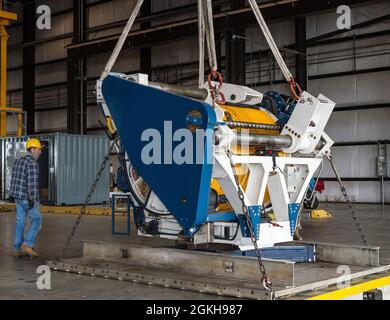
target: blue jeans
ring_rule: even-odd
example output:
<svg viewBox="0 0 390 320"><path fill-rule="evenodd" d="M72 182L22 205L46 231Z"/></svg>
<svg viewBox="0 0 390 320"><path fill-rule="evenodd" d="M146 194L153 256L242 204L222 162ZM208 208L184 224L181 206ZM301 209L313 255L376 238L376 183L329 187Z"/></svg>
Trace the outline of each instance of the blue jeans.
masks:
<svg viewBox="0 0 390 320"><path fill-rule="evenodd" d="M40 206L39 202L35 202L33 208L29 210L28 207L28 200L20 200L16 199L16 227L14 241L14 246L15 250L20 250L21 245L24 244L31 248L34 248L35 241L42 224L42 217L40 211ZM26 219L27 215L32 222L25 236L24 232L26 223Z"/></svg>

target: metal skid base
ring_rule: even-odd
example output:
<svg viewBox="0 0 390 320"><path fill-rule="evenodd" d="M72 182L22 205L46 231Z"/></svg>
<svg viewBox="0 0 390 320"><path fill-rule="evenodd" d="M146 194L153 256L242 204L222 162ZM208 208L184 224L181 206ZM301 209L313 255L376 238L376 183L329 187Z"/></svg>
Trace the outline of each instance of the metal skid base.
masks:
<svg viewBox="0 0 390 320"><path fill-rule="evenodd" d="M83 258L65 260L60 263L49 261L48 266L54 270L156 286L211 294L228 297L263 300L268 299L305 299L333 289L343 280L337 272L337 268L341 265L346 265L350 266L351 274L348 280L357 282L363 281L367 278L379 277L389 272L390 266L379 266L379 248L373 247L353 247L325 244L310 244L315 247L317 263L297 263L289 261L265 259L265 265L274 285L274 292L272 296L266 295L262 286L256 258L158 247L156 248L87 241L83 245ZM297 243L285 244L296 246Z"/></svg>
<svg viewBox="0 0 390 320"><path fill-rule="evenodd" d="M215 277L208 277L196 276L189 274L182 274L178 275L173 272L164 271L157 269L146 269L117 262L109 262L101 260L81 258L68 260L56 266L51 263L48 265L55 270L106 278L129 282L182 290L192 291L229 297L234 297L246 299L267 299L262 286L246 282L231 281L226 279Z"/></svg>

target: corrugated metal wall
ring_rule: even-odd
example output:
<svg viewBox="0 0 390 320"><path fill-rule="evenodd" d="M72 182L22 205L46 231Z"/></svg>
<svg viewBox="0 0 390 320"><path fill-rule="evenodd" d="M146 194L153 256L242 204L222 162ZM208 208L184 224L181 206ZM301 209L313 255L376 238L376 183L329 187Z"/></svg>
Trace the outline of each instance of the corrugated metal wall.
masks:
<svg viewBox="0 0 390 320"><path fill-rule="evenodd" d="M358 105L390 104L390 71L385 71L316 80L310 81L310 90L314 93L322 92L338 103L338 107ZM326 46L313 49L311 51L318 54L326 52L335 51L327 55L321 54L322 59L342 55L344 60L338 62L315 64L310 67L310 75L333 73L356 70L364 70L382 67L390 66L390 40L388 36L356 41L351 41L341 46ZM367 141L390 140L389 126L390 114L390 108L372 108L367 110L359 110L338 112L334 113L327 128L327 132L336 142L353 143ZM342 146L334 148L335 160L342 177L357 179L366 178L371 179L377 177L377 163L378 149L376 145L371 146ZM379 181L356 181L347 183L352 200L360 202L381 202L381 185ZM373 5L353 8L353 24L355 24L382 16L390 13L390 3L387 1ZM332 23L334 19L332 13L309 18L308 23L309 37L334 30ZM326 182L327 191L321 196L321 200L336 201L341 200L341 194L335 182ZM385 21L378 24L348 33L345 35L356 35L385 30L390 30L390 21ZM390 201L390 183L385 181L385 202ZM332 173L328 163L324 170L323 176L332 178ZM353 58L353 50L356 50L356 59ZM388 162L388 173L390 167Z"/></svg>
<svg viewBox="0 0 390 320"><path fill-rule="evenodd" d="M388 36L367 39L309 48L308 52L309 68L309 91L314 94L322 93L336 101L339 107L385 103L390 103L390 71L353 74L341 77L318 77L321 75L390 66L390 42ZM389 139L388 120L390 116L390 108L378 109L374 108L369 110L346 111L334 113L326 131L338 142L356 142L366 140ZM188 76L197 72L197 67L189 63L197 61L197 38L152 47L153 80L172 81L179 77L178 82L189 85L196 83L196 77L188 81ZM261 91L274 90L288 93L287 85L271 83L283 80L281 73L270 65L270 60L267 52L268 48L257 27L246 29L246 51L250 56L247 65L247 84L256 87ZM348 178L376 177L376 147L356 147L335 147L335 158L340 167L341 175ZM45 85L59 83L59 85L37 91L37 108L66 106L67 88L62 83L66 81L66 61L39 67L36 74L37 85ZM88 27L95 27L127 19L135 0L116 0L97 5L88 9ZM106 54L88 58L87 63L88 76L91 80L88 85L88 128L100 127L98 120L103 117L94 103L94 78L98 77L109 56ZM311 38L335 30L337 17L336 10L320 14L307 16L307 37ZM390 13L390 2L385 0L369 5L352 6L353 24L379 17ZM66 46L71 40L71 36L67 39L52 41L36 47L37 62L66 58ZM356 201L371 202L379 202L379 182L348 182L352 196ZM37 130L64 130L66 126L66 110L36 113ZM271 24L270 28L280 48L296 43L294 21L292 19ZM139 49L129 49L122 53L113 71L127 72L140 70ZM22 36L20 26L11 29L9 69L21 65L21 48ZM62 17L53 19L53 30L46 32L37 31L37 39L72 32L72 15L68 14ZM9 101L14 105L21 105L22 101L20 89L22 85L22 74L20 70L9 72ZM170 0L152 0L152 13L196 2L194 0L178 1ZM356 35L379 31L390 30L390 19L368 27L351 31L341 36ZM72 1L43 1L39 3L49 4L54 12L72 7ZM195 16L196 11L153 21L153 25L162 24ZM323 200L337 200L340 195L332 182L327 182L327 192L322 196ZM121 27L108 30L89 33L87 38L92 39L121 32ZM285 57L293 73L295 73L295 54L284 52ZM330 169L326 167L324 173L326 177L331 177ZM223 40L221 46L223 56L225 43ZM261 61L255 55L262 52ZM388 191L385 200L390 201ZM268 84L258 87L259 83ZM387 191L390 185L386 182Z"/></svg>
<svg viewBox="0 0 390 320"><path fill-rule="evenodd" d="M390 140L389 122L390 118L390 71L377 72L373 72L340 76L328 76L321 79L310 79L309 84L309 92L315 95L322 93L338 103L336 108L351 106L363 106L381 104L388 104L389 108L377 108L373 107L367 110L338 111L333 114L326 129L327 133L338 143L342 142L351 144L367 141ZM315 77L343 72L350 72L385 67L390 67L390 40L388 36L374 38L316 47L308 49L309 77ZM345 178L360 180L377 178L379 181L347 181L346 185L353 201L362 202L381 202L381 184L377 175L377 166L378 146L344 146L334 147L335 160L341 176ZM329 12L323 14L307 17L307 39L336 30L337 12ZM375 4L352 7L352 25L390 14L390 2L384 1ZM294 26L290 23L278 24L279 28L271 26L275 39L280 47L295 43ZM336 182L326 181L326 191L320 196L321 200L332 201L342 201L342 196ZM390 21L385 21L372 26L348 32L340 37L363 34L379 31L390 30ZM261 91L275 90L289 93L286 85L278 84L256 87ZM323 177L330 178L335 177L327 162L323 172ZM264 41L257 37L259 42L253 41L253 46L258 50L265 50ZM390 203L390 182L385 182L385 201ZM270 81L269 73L264 66L262 81ZM287 60L293 72L294 57L288 53ZM282 80L282 75L276 71L272 81ZM256 39L256 29L247 32L250 38ZM390 160L387 164L387 172L390 172Z"/></svg>
<svg viewBox="0 0 390 320"><path fill-rule="evenodd" d="M57 133L50 135L40 135L36 137L47 144L49 156L46 165L48 172L49 204L60 206L63 205L76 205L84 203L86 195L88 194L103 160L109 149L109 142L107 138L103 136L92 136L70 135ZM0 139L0 153L2 162L1 169L1 197L7 198L7 194L10 183L10 179L14 160L26 154L25 145L27 137L19 138L4 138ZM93 195L90 203L100 204L109 201L109 167L107 166L104 171ZM43 167L39 170L45 170Z"/></svg>
<svg viewBox="0 0 390 320"><path fill-rule="evenodd" d="M56 192L58 205L72 203L81 204L85 201L85 197L90 189L102 162L109 148L109 143L106 137L83 136L58 134L56 137L56 148L55 153L59 155L56 164L57 188ZM106 167L94 194L91 199L91 203L101 203L109 200L109 168Z"/></svg>

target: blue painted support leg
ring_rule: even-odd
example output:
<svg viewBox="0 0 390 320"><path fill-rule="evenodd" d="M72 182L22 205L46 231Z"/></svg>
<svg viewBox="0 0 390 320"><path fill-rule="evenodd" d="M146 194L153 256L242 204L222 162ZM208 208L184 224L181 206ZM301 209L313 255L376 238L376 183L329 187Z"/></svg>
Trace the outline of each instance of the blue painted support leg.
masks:
<svg viewBox="0 0 390 320"><path fill-rule="evenodd" d="M260 230L261 218L262 206L249 206L248 209L254 229L255 235L257 240L261 239L260 238ZM251 238L251 234L248 223L247 224L247 219L245 215L238 215L240 226L243 237L247 238Z"/></svg>
<svg viewBox="0 0 390 320"><path fill-rule="evenodd" d="M291 236L294 236L298 223L298 219L300 207L300 204L290 204L289 207L289 215L291 231Z"/></svg>

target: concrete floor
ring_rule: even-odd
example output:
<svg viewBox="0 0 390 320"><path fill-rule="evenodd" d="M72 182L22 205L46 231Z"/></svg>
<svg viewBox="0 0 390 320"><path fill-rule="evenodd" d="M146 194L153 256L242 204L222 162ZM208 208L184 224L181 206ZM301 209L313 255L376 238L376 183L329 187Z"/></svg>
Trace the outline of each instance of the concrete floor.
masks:
<svg viewBox="0 0 390 320"><path fill-rule="evenodd" d="M216 296L136 284L56 272L52 273L52 291L42 291L37 289L36 282L39 275L35 273L38 266L44 265L47 260L54 260L58 256L75 221L76 216L54 215L44 215L43 228L40 232L36 247L42 257L36 260L24 259L13 259L12 254L15 213L0 213L0 299L57 299L61 300L76 299L140 299L205 300L222 299ZM344 204L324 204L322 207L332 213L334 218L329 220L309 220L307 213L303 214L303 229L302 233L304 240L311 241L350 244L361 244L361 240L347 209ZM140 244L152 246L174 244L170 241L142 238L136 238L134 229L132 236L116 237L111 236L111 221L109 217L103 217L85 216L75 237L66 255L67 258L78 257L82 255L81 244L82 239ZM374 205L355 205L370 245L381 246L381 264L390 264L390 206L383 207Z"/></svg>

